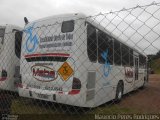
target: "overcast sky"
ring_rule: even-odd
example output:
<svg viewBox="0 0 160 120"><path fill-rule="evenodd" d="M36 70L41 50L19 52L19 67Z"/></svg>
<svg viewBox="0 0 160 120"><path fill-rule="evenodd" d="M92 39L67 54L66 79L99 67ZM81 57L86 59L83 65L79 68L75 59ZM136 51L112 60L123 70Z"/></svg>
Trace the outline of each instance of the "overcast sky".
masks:
<svg viewBox="0 0 160 120"><path fill-rule="evenodd" d="M79 13L84 13L87 15L94 15L99 13L101 13L99 12L106 13L112 10L113 11L122 9L123 7L127 8L136 6L137 5L142 5L149 4L153 2L153 0L4 0L0 0L0 24L15 24L23 27L24 25L23 17L25 16L31 21L41 18L54 15L57 14L72 13L76 13L81 12ZM158 2L160 0L154 0L154 1Z"/></svg>
<svg viewBox="0 0 160 120"><path fill-rule="evenodd" d="M99 13L107 13L111 11L115 11L120 10L124 8L129 8L137 6L137 5L142 6L147 5L153 3L153 0L0 0L0 25L9 24L14 24L19 26L24 27L24 17L27 17L29 21L33 21L42 18L50 16L59 14L72 13L83 13L87 15L88 16L96 15ZM151 28L160 21L160 17L159 11L156 16L157 16L159 20L156 20L152 17L149 21L145 22L146 24L140 29L135 29L140 26L144 24L144 23L137 20L137 22L131 23L132 19L136 19L138 18L131 15L131 16L126 19L124 15L120 16L126 20L121 19L120 21L117 16L118 19L114 19L111 24L106 27L109 30L115 29L116 30L112 31L115 35L120 36L116 34L121 34L120 38L124 39L123 40L127 40L129 37L129 42L134 42L133 46L138 46L147 53L149 54L155 53L159 50L160 46L160 37L159 39L160 31L160 27L159 25L150 32L149 31L152 29L148 29L146 26L147 24ZM147 15L144 11L144 13L137 17L144 21L150 17L151 15L147 13ZM160 12L159 7L154 6L149 8L149 11L152 15L157 8ZM141 12L141 9L135 9L135 12L133 11L135 15ZM114 13L106 16L102 16L102 18L105 17L109 17L110 15L114 17ZM138 32L133 36L132 34L133 32L138 30ZM106 18L103 22L105 23L109 22ZM125 32L124 30L125 26L129 28ZM126 25L127 24L123 22L125 21L130 24L130 26ZM160 2L160 0L154 0L156 3ZM124 38L124 34L128 36L127 39ZM133 26L134 26L134 30L128 27ZM149 32L148 35L143 35L148 32ZM119 23L122 21L123 21L120 25ZM159 34L155 34L156 31ZM139 33L142 34L140 37ZM95 19L98 20L98 17ZM121 13L125 13L125 11Z"/></svg>

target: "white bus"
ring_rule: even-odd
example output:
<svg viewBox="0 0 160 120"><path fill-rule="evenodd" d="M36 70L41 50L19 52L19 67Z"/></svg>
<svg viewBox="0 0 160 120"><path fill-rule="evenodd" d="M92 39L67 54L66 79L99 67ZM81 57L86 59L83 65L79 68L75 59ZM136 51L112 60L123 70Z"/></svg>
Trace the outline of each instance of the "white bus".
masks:
<svg viewBox="0 0 160 120"><path fill-rule="evenodd" d="M1 25L0 28L0 90L5 90L17 92L18 88L17 90L16 84L20 81L20 57L21 49L22 31L21 33L22 28L19 27L14 25Z"/></svg>
<svg viewBox="0 0 160 120"><path fill-rule="evenodd" d="M130 47L104 29L103 27L96 23L91 19L87 18L81 14L67 14L65 15L53 16L35 21L28 24L25 27L22 40L22 48L20 67L20 72L22 76L22 84L19 88L19 95L25 97L60 103L76 106L85 107L95 107L114 99L119 100L122 98L122 95L127 93L144 85L147 80L146 61L147 57L133 48Z"/></svg>

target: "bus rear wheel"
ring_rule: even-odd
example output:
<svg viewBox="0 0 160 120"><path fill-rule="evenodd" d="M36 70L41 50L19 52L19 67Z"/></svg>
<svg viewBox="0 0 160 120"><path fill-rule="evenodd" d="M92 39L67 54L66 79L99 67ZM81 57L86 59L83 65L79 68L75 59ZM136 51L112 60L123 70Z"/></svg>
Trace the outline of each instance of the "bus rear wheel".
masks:
<svg viewBox="0 0 160 120"><path fill-rule="evenodd" d="M147 85L147 80L145 76L144 78L144 82L142 86L141 85L140 89L144 89Z"/></svg>
<svg viewBox="0 0 160 120"><path fill-rule="evenodd" d="M117 86L115 100L115 102L118 103L121 101L123 94L123 82L121 81L120 80Z"/></svg>

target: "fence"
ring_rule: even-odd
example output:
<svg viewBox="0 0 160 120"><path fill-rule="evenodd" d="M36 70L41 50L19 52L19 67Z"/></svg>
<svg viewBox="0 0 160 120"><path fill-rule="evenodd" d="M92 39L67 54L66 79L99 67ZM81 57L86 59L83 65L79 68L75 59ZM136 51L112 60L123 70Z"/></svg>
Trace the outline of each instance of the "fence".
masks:
<svg viewBox="0 0 160 120"><path fill-rule="evenodd" d="M1 76L0 87L1 85L1 98L0 107L3 113L22 114L58 114L60 118L63 113L76 114L79 119L87 119L85 114L121 114L138 112L128 108L123 108L123 104L116 102L121 99L121 95L128 93L123 102L129 97L134 97L138 92L134 94L129 92L143 86L148 79L147 72L159 74L160 70L160 57L159 53L160 49L160 3L153 3L149 5L139 6L127 9L123 8L123 10L86 17L77 14L65 16L59 16L52 18L44 19L28 24L23 31L23 33L16 30L5 34L3 39L3 32L0 32L0 37L2 41L1 50L0 52L1 56L0 60ZM10 42L13 38L17 39L14 43ZM148 72L147 67L146 57L148 58ZM146 90L138 90L138 91L142 91Z"/></svg>

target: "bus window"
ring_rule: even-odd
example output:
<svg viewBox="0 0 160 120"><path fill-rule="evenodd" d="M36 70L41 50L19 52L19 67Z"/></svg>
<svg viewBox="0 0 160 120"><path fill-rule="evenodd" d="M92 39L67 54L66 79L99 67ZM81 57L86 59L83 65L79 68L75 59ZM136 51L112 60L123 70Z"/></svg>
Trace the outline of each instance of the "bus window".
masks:
<svg viewBox="0 0 160 120"><path fill-rule="evenodd" d="M110 38L112 37L110 37L106 34L104 32L98 31L98 62L104 64L108 58L108 62L111 64L113 64L113 40ZM105 52L108 51L108 53L106 57L107 57L105 60L102 56L103 51L104 52Z"/></svg>
<svg viewBox="0 0 160 120"><path fill-rule="evenodd" d="M142 55L139 55L139 66L142 67L143 63L142 64L143 59L142 61L143 57Z"/></svg>
<svg viewBox="0 0 160 120"><path fill-rule="evenodd" d="M70 21L64 21L62 24L62 28L61 29L62 33L72 32L74 29L74 21L72 20Z"/></svg>
<svg viewBox="0 0 160 120"><path fill-rule="evenodd" d="M5 29L2 29L1 27L0 32L0 54L2 52L2 48L4 41L4 39Z"/></svg>
<svg viewBox="0 0 160 120"><path fill-rule="evenodd" d="M96 62L97 60L97 39L96 28L95 28L91 25L87 25L87 51L89 59L91 62Z"/></svg>
<svg viewBox="0 0 160 120"><path fill-rule="evenodd" d="M115 65L121 65L121 46L119 41L115 40L114 41L114 61Z"/></svg>
<svg viewBox="0 0 160 120"><path fill-rule="evenodd" d="M122 56L122 65L126 65L129 66L129 49L126 45L122 44L121 46Z"/></svg>
<svg viewBox="0 0 160 120"><path fill-rule="evenodd" d="M3 44L4 40L4 37L5 29L0 29L0 44Z"/></svg>
<svg viewBox="0 0 160 120"><path fill-rule="evenodd" d="M131 49L130 48L129 57L130 66L133 66L134 61L132 60L134 60L133 57L133 50Z"/></svg>
<svg viewBox="0 0 160 120"><path fill-rule="evenodd" d="M6 70L2 70L1 75L1 77L7 77L7 71Z"/></svg>
<svg viewBox="0 0 160 120"><path fill-rule="evenodd" d="M139 55L139 66L142 68L144 68L146 63L146 59L143 55Z"/></svg>
<svg viewBox="0 0 160 120"><path fill-rule="evenodd" d="M19 31L15 33L15 53L18 58L20 58L21 52L21 48L22 36L23 32Z"/></svg>

